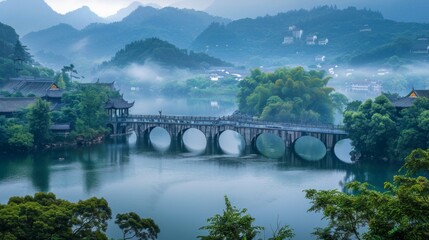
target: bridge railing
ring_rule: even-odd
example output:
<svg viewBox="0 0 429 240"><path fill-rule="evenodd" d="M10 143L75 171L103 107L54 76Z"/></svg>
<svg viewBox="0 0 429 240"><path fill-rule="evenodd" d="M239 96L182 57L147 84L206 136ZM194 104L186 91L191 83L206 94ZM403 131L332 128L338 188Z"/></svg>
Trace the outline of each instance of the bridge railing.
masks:
<svg viewBox="0 0 429 240"><path fill-rule="evenodd" d="M301 129L305 128L310 129L343 130L343 126L339 125L321 124L296 123L276 122L259 120L255 119L238 117L232 116L212 117L202 116L186 116L156 115L130 115L128 116L116 117L111 119L112 122L131 122L162 123L187 124L204 125L230 125L250 127L266 128L270 129L293 128L297 128Z"/></svg>

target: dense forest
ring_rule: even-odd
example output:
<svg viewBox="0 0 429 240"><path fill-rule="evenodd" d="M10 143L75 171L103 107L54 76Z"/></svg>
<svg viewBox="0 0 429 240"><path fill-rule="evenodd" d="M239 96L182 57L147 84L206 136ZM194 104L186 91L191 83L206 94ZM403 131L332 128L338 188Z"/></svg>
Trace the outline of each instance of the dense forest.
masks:
<svg viewBox="0 0 429 240"><path fill-rule="evenodd" d="M114 57L109 61L102 64L102 67L117 67L121 68L133 63L144 65L146 61L150 61L166 67L182 68L195 70L200 69L206 69L211 67L228 66L232 65L219 59L211 57L203 53L197 53L178 48L169 42L161 40L157 38L150 38L148 39L134 42L125 46L125 48L116 53Z"/></svg>
<svg viewBox="0 0 429 240"><path fill-rule="evenodd" d="M373 100L369 99L364 102L355 101L349 104L344 114L345 129L349 132L349 136L357 150L363 155L369 157L385 157L394 160L398 160L402 161L407 153L414 149L420 148L425 149L429 147L429 143L427 139L429 132L429 99L424 97L417 98L412 107L399 110L395 108L391 102L385 95L381 95Z"/></svg>
<svg viewBox="0 0 429 240"><path fill-rule="evenodd" d="M239 83L240 90L238 94L239 110L241 113L259 117L259 118L265 120L304 123L333 123L333 114L336 109L340 110L347 100L343 95L334 92L334 89L326 86L330 78L325 76L324 72L314 71L306 71L301 67L296 68L280 68L272 73L265 73L258 69L253 70L249 76Z"/></svg>

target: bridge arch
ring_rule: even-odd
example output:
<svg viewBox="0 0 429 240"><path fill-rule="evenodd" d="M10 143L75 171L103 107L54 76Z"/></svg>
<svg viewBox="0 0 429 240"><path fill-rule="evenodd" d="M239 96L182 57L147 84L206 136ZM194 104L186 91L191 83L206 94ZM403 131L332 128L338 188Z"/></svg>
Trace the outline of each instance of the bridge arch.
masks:
<svg viewBox="0 0 429 240"><path fill-rule="evenodd" d="M244 137L237 131L229 129L225 129L215 135L214 139L216 146L217 150L218 150L226 154L237 155L239 155L243 153L246 147L246 143Z"/></svg>
<svg viewBox="0 0 429 240"><path fill-rule="evenodd" d="M300 157L304 159L305 160L311 161L315 161L320 160L326 156L327 150L326 146L321 139L314 136L310 135L304 135L300 137L294 142L293 147L294 152Z"/></svg>

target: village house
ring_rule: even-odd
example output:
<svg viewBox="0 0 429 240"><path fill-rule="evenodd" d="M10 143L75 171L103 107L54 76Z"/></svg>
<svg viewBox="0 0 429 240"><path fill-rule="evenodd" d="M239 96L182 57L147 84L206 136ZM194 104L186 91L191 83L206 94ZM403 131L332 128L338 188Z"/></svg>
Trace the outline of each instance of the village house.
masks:
<svg viewBox="0 0 429 240"><path fill-rule="evenodd" d="M309 45L314 45L316 44L317 36L315 35L309 35L311 36L307 36L306 40L306 44Z"/></svg>
<svg viewBox="0 0 429 240"><path fill-rule="evenodd" d="M294 38L290 36L285 36L287 37L284 37L282 44L285 45L289 45L294 43Z"/></svg>
<svg viewBox="0 0 429 240"><path fill-rule="evenodd" d="M319 38L318 45L325 46L327 45L329 41L328 38L321 38L320 40Z"/></svg>
<svg viewBox="0 0 429 240"><path fill-rule="evenodd" d="M412 89L412 91L404 97L398 99L392 102L393 105L398 109L402 109L411 107L414 103L417 98L422 97L429 98L429 90L418 90Z"/></svg>

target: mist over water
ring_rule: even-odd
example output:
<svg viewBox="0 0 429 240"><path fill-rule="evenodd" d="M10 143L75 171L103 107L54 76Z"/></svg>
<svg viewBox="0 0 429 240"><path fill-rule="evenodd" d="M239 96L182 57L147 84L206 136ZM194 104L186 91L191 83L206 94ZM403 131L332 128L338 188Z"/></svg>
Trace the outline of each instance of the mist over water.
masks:
<svg viewBox="0 0 429 240"><path fill-rule="evenodd" d="M354 148L350 139L343 139L336 143L335 147L334 148L334 152L337 158L346 163L354 163L351 158L350 152L351 153L354 149Z"/></svg>
<svg viewBox="0 0 429 240"><path fill-rule="evenodd" d="M231 155L239 155L244 151L245 147L245 141L242 135L237 132L231 130L227 130L223 132L222 132L218 139L219 143L219 146L223 153Z"/></svg>
<svg viewBox="0 0 429 240"><path fill-rule="evenodd" d="M155 150L160 152L164 152L168 150L171 144L171 137L167 131L163 128L159 127L154 127L156 128L152 129L149 135L149 139L152 146Z"/></svg>
<svg viewBox="0 0 429 240"><path fill-rule="evenodd" d="M274 134L270 133L262 133L257 137L256 142L256 147L259 153L268 158L276 159L280 158L284 155L285 151L285 145L282 139L278 136Z"/></svg>
<svg viewBox="0 0 429 240"><path fill-rule="evenodd" d="M298 156L299 156L305 160L310 161L317 161L322 159L326 154L326 148L324 144L319 139L309 136L303 136L296 140L294 144L294 149Z"/></svg>
<svg viewBox="0 0 429 240"><path fill-rule="evenodd" d="M194 128L189 128L191 129L186 130L182 137L182 141L185 148L188 151L195 154L200 154L204 152L207 146L207 141L206 137L203 132L199 130Z"/></svg>

